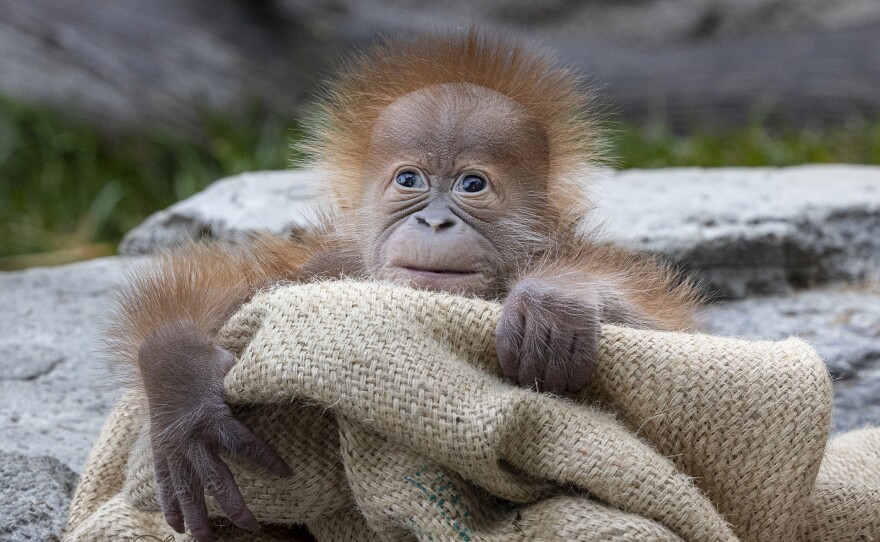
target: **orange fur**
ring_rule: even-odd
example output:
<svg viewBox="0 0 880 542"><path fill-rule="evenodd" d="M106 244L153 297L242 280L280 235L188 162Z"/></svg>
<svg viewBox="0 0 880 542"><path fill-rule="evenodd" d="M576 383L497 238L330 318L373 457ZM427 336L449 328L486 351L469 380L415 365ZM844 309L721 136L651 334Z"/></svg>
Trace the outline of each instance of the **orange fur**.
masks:
<svg viewBox="0 0 880 542"><path fill-rule="evenodd" d="M550 195L559 210L578 221L589 208L585 180L601 155L604 141L590 108L594 98L582 90L582 79L571 70L563 67L547 52L519 43L510 42L496 35L471 29L444 33L430 33L408 40L385 40L362 54L352 57L344 66L337 77L328 83L324 99L317 103L312 121L307 131L312 136L302 146L311 159L305 163L335 180L330 188L340 206L345 210L359 205L364 186L360 173L375 120L387 106L406 94L423 88L445 83L470 83L496 91L518 103L544 124L550 150L548 183Z"/></svg>
<svg viewBox="0 0 880 542"><path fill-rule="evenodd" d="M564 285L567 290L575 292L584 287L593 289L597 283L603 286L603 292L586 291L583 296L586 300L600 295L610 297L603 321L635 327L668 331L692 331L696 326L694 311L704 300L694 281L652 258L634 254L619 247L582 238L580 240L567 238L522 271L513 281L526 277L536 277Z"/></svg>
<svg viewBox="0 0 880 542"><path fill-rule="evenodd" d="M294 272L323 247L319 235L300 242L266 235L257 237L248 245L230 246L219 243L203 243L189 242L144 261L136 262L126 284L117 295L114 313L106 334L113 357L133 364L137 363L138 349L148 335L165 323L180 321L189 323L206 336L212 336L232 313L257 290L283 279L296 279Z"/></svg>

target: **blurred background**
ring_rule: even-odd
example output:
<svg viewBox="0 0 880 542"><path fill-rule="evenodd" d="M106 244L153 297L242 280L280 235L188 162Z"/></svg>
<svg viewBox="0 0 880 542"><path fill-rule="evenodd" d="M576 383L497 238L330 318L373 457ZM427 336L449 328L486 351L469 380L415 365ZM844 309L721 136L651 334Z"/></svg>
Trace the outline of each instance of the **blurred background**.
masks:
<svg viewBox="0 0 880 542"><path fill-rule="evenodd" d="M0 0L0 270L55 264L113 254L122 235L152 213L194 193L220 177L246 170L288 168L305 102L346 51L367 44L380 34L407 34L434 27L477 24L508 29L557 51L559 56L586 75L586 84L597 91L611 137L613 165L622 169L679 166L774 166L822 162L880 163L880 3L876 0L320 0L27 0Z"/></svg>

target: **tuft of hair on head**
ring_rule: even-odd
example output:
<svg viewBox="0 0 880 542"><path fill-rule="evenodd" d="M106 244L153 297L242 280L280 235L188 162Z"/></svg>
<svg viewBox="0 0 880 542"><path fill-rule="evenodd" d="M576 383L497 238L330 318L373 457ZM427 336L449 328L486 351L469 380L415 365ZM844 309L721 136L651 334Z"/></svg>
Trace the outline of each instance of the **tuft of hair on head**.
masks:
<svg viewBox="0 0 880 542"><path fill-rule="evenodd" d="M313 106L307 131L309 135L301 147L307 157L304 165L314 168L334 182L328 188L342 210L357 208L363 191L361 172L375 122L382 111L400 97L425 87L449 83L467 83L484 87L502 94L521 105L544 126L550 150L548 188L550 198L564 221L578 222L590 208L586 184L597 164L601 163L604 138L592 108L594 98L576 72L562 65L546 50L473 27L466 30L435 31L404 39L384 38L367 50L353 55L344 63L336 77L326 82L323 95Z"/></svg>

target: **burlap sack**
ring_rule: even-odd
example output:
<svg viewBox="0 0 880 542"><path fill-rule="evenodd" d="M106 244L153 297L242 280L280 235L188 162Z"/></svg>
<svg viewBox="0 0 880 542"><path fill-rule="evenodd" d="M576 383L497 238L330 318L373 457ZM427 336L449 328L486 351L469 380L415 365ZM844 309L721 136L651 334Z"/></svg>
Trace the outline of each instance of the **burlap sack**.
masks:
<svg viewBox="0 0 880 542"><path fill-rule="evenodd" d="M283 525L304 524L319 541L357 540L802 541L880 540L880 432L871 430L845 435L827 447L832 394L827 373L816 353L802 341L760 342L604 326L597 373L592 387L575 398L553 397L516 388L501 380L494 350L494 333L501 307L496 303L369 283L340 282L281 287L257 296L234 316L221 332L221 341L240 358L226 379L226 393L244 421L270 442L289 462L296 474L283 480L231 460L246 501L261 521L278 526L250 535L227 525L216 529L221 540L296 539ZM132 540L140 535L171 536L158 511L142 401L131 394L111 416L87 465L70 512L66 540Z"/></svg>

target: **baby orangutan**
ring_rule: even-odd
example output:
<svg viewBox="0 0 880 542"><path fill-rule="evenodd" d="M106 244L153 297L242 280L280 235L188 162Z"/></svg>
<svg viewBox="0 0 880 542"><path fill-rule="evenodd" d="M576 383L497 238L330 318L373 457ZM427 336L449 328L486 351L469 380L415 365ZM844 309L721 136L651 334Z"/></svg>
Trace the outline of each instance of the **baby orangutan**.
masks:
<svg viewBox="0 0 880 542"><path fill-rule="evenodd" d="M383 43L349 62L328 88L325 100L319 104L308 152L334 203L309 235L293 240L265 235L245 245L191 244L161 255L132 278L120 299L114 342L139 373L149 403L152 441L161 507L169 524L180 533L187 526L198 541L213 540L203 495L206 487L236 526L256 530L259 524L247 507L220 452L241 456L280 476L290 472L283 459L234 417L223 396L223 378L236 359L213 341L222 323L257 290L279 282L299 282L344 276L383 280L414 287L504 301L497 333L497 356L506 378L521 386L554 393L575 392L588 383L596 355L601 322L664 330L688 329L697 296L693 288L659 265L597 241L581 231L588 206L584 186L598 157L599 139L577 78L541 52L472 31L425 36L409 41Z"/></svg>

